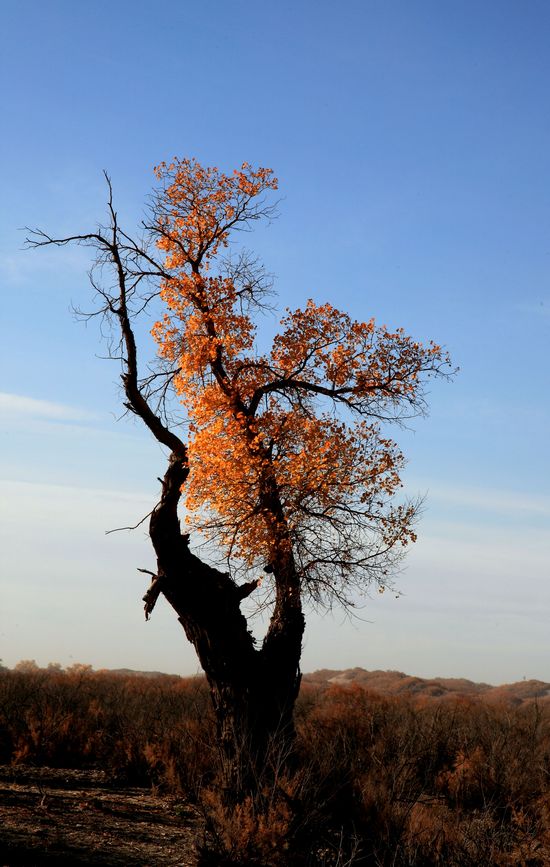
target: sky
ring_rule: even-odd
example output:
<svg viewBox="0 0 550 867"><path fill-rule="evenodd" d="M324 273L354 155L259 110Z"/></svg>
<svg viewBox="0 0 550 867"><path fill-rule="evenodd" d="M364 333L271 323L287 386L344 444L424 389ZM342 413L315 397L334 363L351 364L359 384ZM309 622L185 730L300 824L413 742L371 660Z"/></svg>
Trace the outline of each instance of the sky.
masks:
<svg viewBox="0 0 550 867"><path fill-rule="evenodd" d="M143 568L155 568L145 529L106 534L106 530L135 524L154 506L166 456L134 421L121 418L118 368L106 355L97 326L75 321L71 305L86 309L91 305L87 252L78 248L25 251L23 226L38 226L60 236L90 230L105 217L104 168L112 177L119 219L130 232L139 225L153 181L153 166L176 155L230 170L244 161L273 168L280 181L279 218L250 236L248 243L275 276L280 308L302 305L308 297L334 304L361 320L371 319L445 345L460 370L453 382L431 385L429 417L393 434L409 460L404 478L407 494L426 497L417 540L395 582L399 592L368 597L351 619L338 610L324 617L309 611L302 670L359 667L505 683L527 677L550 681L550 526L549 391L550 285L550 7L545 0L448 0L346 0L339 4L325 0L184 0L76 3L59 0L1 0L0 66L1 154L0 309L0 659L10 667L22 659L191 674L198 672L197 658L168 606L159 604L148 624L142 618ZM274 333L277 317L261 322L266 335Z"/></svg>

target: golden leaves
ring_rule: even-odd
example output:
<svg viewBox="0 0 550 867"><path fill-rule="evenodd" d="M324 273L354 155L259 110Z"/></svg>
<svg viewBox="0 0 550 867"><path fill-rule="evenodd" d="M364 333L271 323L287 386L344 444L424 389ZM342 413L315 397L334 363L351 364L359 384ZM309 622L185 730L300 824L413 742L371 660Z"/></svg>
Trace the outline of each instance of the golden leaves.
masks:
<svg viewBox="0 0 550 867"><path fill-rule="evenodd" d="M166 312L152 332L161 356L178 365L174 386L187 410L190 424L189 454L191 473L185 489L189 523L218 538L229 552L249 564L291 539L297 550L308 546L316 527L329 527L330 544L358 552L366 534L377 534L380 549L413 542L414 505L390 505L399 487L403 457L393 442L380 434L377 419L399 418L403 407L416 414L422 410L422 380L448 365L448 357L436 343L426 347L407 336L402 329L376 328L374 321L358 322L330 305L308 301L305 308L287 312L269 355L258 355L254 348L255 328L232 276L212 273L220 248L228 244L231 230L262 216L262 207L253 201L278 185L270 169L254 169L246 162L230 176L190 159L176 160L155 169L162 186L157 198L158 246L166 252L164 267L167 275L160 289ZM317 540L312 549L321 551L323 543Z"/></svg>
<svg viewBox="0 0 550 867"><path fill-rule="evenodd" d="M181 268L188 264L211 259L216 256L221 246L227 246L229 230L238 222L256 218L258 214L249 204L266 190L277 190L277 181L271 169L264 168L254 169L246 162L230 176L220 172L216 167L204 168L194 159L175 159L170 164L162 163L154 169L157 177L163 185L157 199L160 235L158 246L168 254L167 268Z"/></svg>

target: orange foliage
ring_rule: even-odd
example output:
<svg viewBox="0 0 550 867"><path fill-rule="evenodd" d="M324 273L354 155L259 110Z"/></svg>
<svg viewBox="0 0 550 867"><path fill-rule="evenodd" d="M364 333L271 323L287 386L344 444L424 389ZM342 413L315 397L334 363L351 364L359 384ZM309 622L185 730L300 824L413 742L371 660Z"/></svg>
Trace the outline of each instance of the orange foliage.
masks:
<svg viewBox="0 0 550 867"><path fill-rule="evenodd" d="M403 457L394 442L381 434L380 422L405 418L423 411L422 381L444 369L449 359L437 344L422 345L399 331L358 322L328 304L319 305L310 300L303 309L287 313L269 354L257 354L251 311L262 297L262 281L255 267L231 268L223 255L232 231L270 213L262 194L278 188L271 169L254 169L246 163L230 176L186 158L156 168L161 185L155 204L157 245L166 253L161 293L167 311L152 330L161 356L178 367L173 384L186 408L190 425L189 457L191 472L185 488L188 523L220 541L227 551L249 566L275 559L283 546L289 546L304 582L317 597L331 569L330 583L347 581L357 572L384 585L388 552L414 541L415 504L391 505L399 488Z"/></svg>

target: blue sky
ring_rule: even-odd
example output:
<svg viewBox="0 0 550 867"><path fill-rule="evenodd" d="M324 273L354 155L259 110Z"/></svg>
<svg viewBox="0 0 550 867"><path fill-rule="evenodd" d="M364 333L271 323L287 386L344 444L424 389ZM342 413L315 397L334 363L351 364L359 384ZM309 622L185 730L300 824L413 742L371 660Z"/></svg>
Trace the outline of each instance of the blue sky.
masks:
<svg viewBox="0 0 550 867"><path fill-rule="evenodd" d="M550 299L550 6L541 0L485 2L304 2L126 2L85 4L4 0L1 9L2 207L0 241L1 336L0 425L0 487L2 494L0 657L11 666L21 658L194 673L197 663L169 609L160 609L146 625L141 620L142 579L135 567L153 568L145 533L104 535L110 527L132 524L152 507L165 458L135 423L118 419L117 367L96 357L103 352L96 327L73 322L69 304L88 304L87 255L78 249L24 252L22 226L37 225L59 234L89 229L105 216L102 168L111 172L119 215L130 230L139 222L152 180L152 166L177 154L229 169L245 161L272 167L280 179L280 218L248 240L276 276L281 308L313 298L445 344L461 371L452 384L436 383L430 393L431 416L396 436L408 457L407 492L427 495L418 541L396 583L404 595L372 598L353 623L338 615L310 618L303 668L360 666L501 682L528 676L550 680L550 461L548 456ZM277 322L265 320L267 335Z"/></svg>

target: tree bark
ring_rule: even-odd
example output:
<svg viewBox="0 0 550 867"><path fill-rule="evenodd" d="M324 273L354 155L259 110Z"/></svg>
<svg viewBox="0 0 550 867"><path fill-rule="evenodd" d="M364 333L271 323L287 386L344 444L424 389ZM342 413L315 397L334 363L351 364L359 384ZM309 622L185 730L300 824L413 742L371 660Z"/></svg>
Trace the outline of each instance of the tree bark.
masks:
<svg viewBox="0 0 550 867"><path fill-rule="evenodd" d="M257 792L258 780L264 779L270 757L279 761L290 753L294 735L293 712L300 684L300 660L304 623L299 597L295 597L296 582L289 573L278 592L271 624L261 647L257 648L246 619L240 610L240 603L257 585L257 581L239 587L230 576L206 564L191 552L187 534L182 534L177 512L181 489L189 472L180 455L172 453L162 484L161 500L150 517L150 534L157 558L157 575L148 595L162 593L175 611L189 641L193 644L208 681L217 724L226 792L229 798L238 800ZM289 563L277 563L273 569L289 571Z"/></svg>

